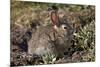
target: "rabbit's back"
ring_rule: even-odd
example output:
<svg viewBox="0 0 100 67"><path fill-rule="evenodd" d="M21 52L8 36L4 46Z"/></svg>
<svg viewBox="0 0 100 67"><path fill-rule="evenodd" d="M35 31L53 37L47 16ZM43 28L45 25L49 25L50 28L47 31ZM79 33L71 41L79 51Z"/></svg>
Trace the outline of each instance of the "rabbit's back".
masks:
<svg viewBox="0 0 100 67"><path fill-rule="evenodd" d="M57 53L55 47L54 43L50 41L53 41L51 39L51 35L53 38L53 31L52 33L53 29L52 30L51 26L47 26L45 27L41 27L36 30L32 35L32 37L30 41L28 43L28 53L32 54L36 54L41 55L48 53Z"/></svg>

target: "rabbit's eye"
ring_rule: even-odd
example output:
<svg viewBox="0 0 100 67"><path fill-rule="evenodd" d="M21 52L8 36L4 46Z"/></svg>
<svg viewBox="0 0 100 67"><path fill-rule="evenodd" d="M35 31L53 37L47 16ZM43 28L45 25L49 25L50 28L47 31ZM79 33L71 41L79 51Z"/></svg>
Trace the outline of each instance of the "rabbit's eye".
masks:
<svg viewBox="0 0 100 67"><path fill-rule="evenodd" d="M68 28L64 25L62 25L62 29L64 30Z"/></svg>
<svg viewBox="0 0 100 67"><path fill-rule="evenodd" d="M67 27L64 27L64 29L67 29Z"/></svg>

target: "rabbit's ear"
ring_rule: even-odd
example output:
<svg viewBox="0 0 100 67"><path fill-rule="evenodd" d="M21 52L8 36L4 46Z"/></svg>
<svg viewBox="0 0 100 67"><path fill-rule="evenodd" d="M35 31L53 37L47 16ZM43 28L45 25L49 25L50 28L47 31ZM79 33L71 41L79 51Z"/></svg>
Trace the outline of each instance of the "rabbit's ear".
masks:
<svg viewBox="0 0 100 67"><path fill-rule="evenodd" d="M59 18L56 11L52 11L51 14L51 20L53 24L53 25L57 25L59 21L58 20Z"/></svg>

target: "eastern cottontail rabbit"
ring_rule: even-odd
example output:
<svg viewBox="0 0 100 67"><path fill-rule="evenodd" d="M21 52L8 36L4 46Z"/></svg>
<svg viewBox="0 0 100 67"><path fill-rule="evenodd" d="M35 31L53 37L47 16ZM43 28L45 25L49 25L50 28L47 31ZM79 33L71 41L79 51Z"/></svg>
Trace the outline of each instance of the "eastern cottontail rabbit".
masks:
<svg viewBox="0 0 100 67"><path fill-rule="evenodd" d="M51 11L50 15L51 17L52 25L46 26L42 26L38 28L37 29L32 35L32 37L28 43L28 53L31 54L43 55L48 53L53 54L57 56L63 56L64 54L64 50L65 52L67 48L68 49L70 45L70 39L73 32L73 29L67 22L64 18L59 18L59 16L58 16L56 8L53 8Z"/></svg>

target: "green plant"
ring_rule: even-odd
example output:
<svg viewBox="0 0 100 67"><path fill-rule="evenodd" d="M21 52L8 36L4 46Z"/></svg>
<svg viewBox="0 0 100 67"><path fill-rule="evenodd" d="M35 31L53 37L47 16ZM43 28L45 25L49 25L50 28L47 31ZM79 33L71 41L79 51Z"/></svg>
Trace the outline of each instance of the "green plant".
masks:
<svg viewBox="0 0 100 67"><path fill-rule="evenodd" d="M95 25L94 20L89 24L88 24L82 28L81 27L80 31L74 34L75 38L74 37L75 43L74 43L78 49L80 48L82 52L83 50L86 54L81 56L83 61L94 61L95 59ZM85 59L84 60L84 58L85 58Z"/></svg>
<svg viewBox="0 0 100 67"><path fill-rule="evenodd" d="M42 56L44 63L45 64L54 64L54 62L55 62L57 57L55 55L51 54L47 53L49 54L44 54L46 55Z"/></svg>

